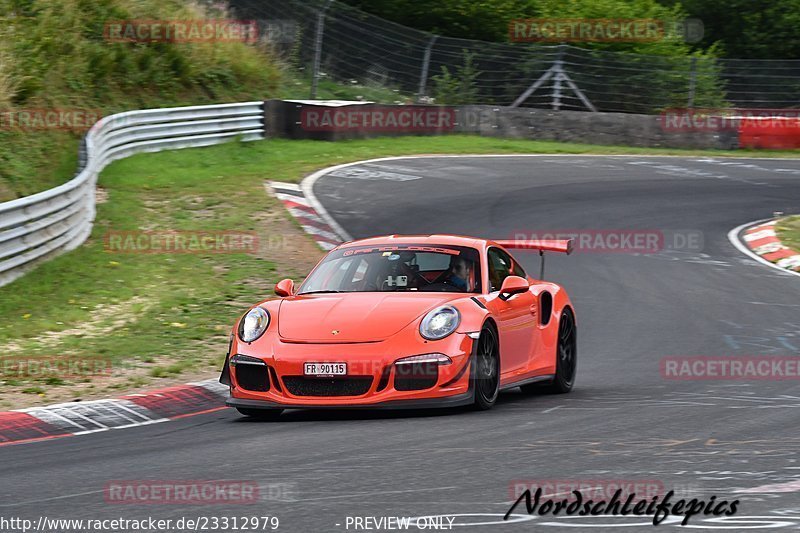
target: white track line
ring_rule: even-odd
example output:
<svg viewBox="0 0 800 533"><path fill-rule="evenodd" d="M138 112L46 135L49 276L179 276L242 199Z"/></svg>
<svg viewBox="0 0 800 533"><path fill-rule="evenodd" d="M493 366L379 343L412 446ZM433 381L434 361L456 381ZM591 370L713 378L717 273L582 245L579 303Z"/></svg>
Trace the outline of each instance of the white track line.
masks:
<svg viewBox="0 0 800 533"><path fill-rule="evenodd" d="M345 164L326 168L316 172L303 179L300 185L303 191L305 197L310 205L318 214L337 234L343 242L351 241L353 238L327 211L322 205L313 193L313 186L317 180L329 173L338 169L360 164L364 163L363 160L358 162Z"/></svg>

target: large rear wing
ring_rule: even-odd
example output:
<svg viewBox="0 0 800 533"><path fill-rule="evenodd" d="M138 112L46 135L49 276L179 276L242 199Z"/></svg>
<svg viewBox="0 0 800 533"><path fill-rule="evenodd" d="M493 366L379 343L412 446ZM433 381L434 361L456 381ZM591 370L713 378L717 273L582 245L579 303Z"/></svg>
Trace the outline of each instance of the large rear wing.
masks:
<svg viewBox="0 0 800 533"><path fill-rule="evenodd" d="M571 254L573 250L573 239L567 239L563 240L506 240L494 241L501 246L508 249L522 249L537 250L541 252L557 252Z"/></svg>
<svg viewBox="0 0 800 533"><path fill-rule="evenodd" d="M494 241L499 245L508 249L517 249L538 250L541 258L540 267L540 274L539 279L544 279L544 269L545 263L544 256L544 252L555 252L564 253L568 255L572 253L573 249L573 239L566 239L562 240L504 240Z"/></svg>

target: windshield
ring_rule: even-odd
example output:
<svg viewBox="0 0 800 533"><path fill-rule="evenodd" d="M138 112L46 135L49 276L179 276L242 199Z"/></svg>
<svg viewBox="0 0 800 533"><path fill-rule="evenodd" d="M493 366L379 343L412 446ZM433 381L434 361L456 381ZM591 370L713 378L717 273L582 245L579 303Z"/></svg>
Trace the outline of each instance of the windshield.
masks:
<svg viewBox="0 0 800 533"><path fill-rule="evenodd" d="M346 247L330 253L301 286L299 294L330 292L385 292L389 291L454 292L481 293L479 252L472 248L456 246L404 245Z"/></svg>

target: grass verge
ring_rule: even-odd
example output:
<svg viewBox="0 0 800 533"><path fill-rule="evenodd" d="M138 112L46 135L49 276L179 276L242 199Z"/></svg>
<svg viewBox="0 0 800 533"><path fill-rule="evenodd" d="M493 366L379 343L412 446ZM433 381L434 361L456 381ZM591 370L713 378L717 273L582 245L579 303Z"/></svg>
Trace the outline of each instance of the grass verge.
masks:
<svg viewBox="0 0 800 533"><path fill-rule="evenodd" d="M712 152L646 149L462 136L382 138L336 142L298 141L275 139L247 143L235 142L211 147L138 155L114 163L103 171L99 184L107 200L98 205L96 222L91 238L81 248L44 264L12 284L0 288L0 346L0 408L108 395L158 384L211 376L220 366L232 322L254 302L269 295L275 282L288 275L299 281L323 252L289 219L280 204L265 193L264 180L299 181L310 172L329 165L383 156L418 154L538 153L704 155L766 155L762 152ZM215 231L256 231L262 245L252 254L124 254L107 252L104 237L109 232L142 230ZM68 374L25 371L31 367L27 360L99 361L112 371Z"/></svg>
<svg viewBox="0 0 800 533"><path fill-rule="evenodd" d="M800 215L793 215L779 220L776 225L776 232L782 243L787 246L800 253Z"/></svg>

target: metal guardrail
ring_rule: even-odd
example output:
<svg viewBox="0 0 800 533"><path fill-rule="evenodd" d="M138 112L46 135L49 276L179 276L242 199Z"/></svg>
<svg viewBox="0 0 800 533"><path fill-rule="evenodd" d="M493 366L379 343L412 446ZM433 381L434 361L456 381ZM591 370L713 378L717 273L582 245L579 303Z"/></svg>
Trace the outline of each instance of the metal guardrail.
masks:
<svg viewBox="0 0 800 533"><path fill-rule="evenodd" d="M73 179L55 188L0 204L0 286L10 283L41 262L56 255L77 248L90 236L95 216L95 187L99 173L111 162L137 153L212 145L237 137L243 140L255 140L264 138L264 124L263 101L240 103L131 111L108 116L97 122L85 136L81 168Z"/></svg>

